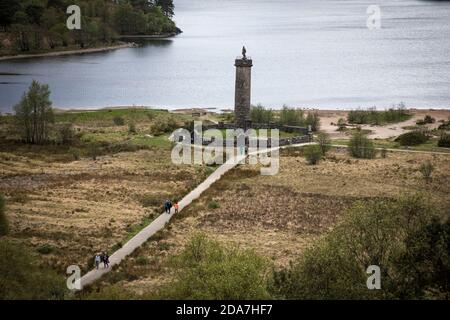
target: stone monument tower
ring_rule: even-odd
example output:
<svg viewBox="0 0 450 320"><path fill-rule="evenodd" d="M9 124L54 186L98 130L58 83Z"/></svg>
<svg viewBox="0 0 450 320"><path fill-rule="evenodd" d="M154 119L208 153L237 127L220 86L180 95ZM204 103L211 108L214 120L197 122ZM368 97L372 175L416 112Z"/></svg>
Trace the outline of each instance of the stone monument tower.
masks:
<svg viewBox="0 0 450 320"><path fill-rule="evenodd" d="M242 57L236 59L235 62L236 72L235 95L235 128L241 128L245 130L249 129L251 126L250 110L251 106L251 72L252 62L251 58L246 56L246 49L247 48L243 47L242 52Z"/></svg>

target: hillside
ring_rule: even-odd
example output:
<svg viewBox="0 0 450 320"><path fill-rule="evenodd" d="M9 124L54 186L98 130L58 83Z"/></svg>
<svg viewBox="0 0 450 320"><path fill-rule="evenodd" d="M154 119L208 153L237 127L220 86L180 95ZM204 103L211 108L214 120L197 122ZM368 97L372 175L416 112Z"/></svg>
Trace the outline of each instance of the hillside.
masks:
<svg viewBox="0 0 450 320"><path fill-rule="evenodd" d="M93 1L81 0L76 1L58 0L18 1L0 0L0 21L1 25L0 40L0 55L7 55L25 53L37 53L51 51L69 50L111 45L117 43L119 35L159 35L176 34L180 31L171 19L174 13L174 6L172 0L158 0L151 2L139 0L118 1L98 0ZM76 5L80 7L81 29L69 30L66 24L67 20L71 15L66 13L70 5Z"/></svg>

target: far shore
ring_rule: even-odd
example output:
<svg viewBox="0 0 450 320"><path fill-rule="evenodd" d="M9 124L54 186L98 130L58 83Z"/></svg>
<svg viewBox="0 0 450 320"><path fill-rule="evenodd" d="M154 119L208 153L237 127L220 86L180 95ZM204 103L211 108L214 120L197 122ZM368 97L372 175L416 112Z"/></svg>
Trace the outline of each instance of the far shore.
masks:
<svg viewBox="0 0 450 320"><path fill-rule="evenodd" d="M58 51L42 53L32 54L25 54L15 55L1 56L0 61L20 59L34 58L47 57L61 56L78 54L89 53L101 52L120 49L126 48L130 48L135 46L135 44L127 42L128 43L123 43L111 46L106 46L95 48L78 49L72 50Z"/></svg>

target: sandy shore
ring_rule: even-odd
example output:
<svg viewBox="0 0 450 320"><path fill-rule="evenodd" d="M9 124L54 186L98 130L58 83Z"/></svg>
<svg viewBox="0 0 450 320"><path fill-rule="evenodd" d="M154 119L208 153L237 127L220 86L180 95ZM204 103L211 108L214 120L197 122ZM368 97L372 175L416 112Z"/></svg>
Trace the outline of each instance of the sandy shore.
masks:
<svg viewBox="0 0 450 320"><path fill-rule="evenodd" d="M439 120L447 120L450 115L450 110L424 109L410 109L413 115L411 119L403 122L393 124L389 124L381 126L369 125L361 125L362 130L363 129L371 130L370 138L383 139L389 139L400 135L410 130L403 129L405 128L403 127L414 126L418 119L423 119L425 115L429 115L436 119L435 123L427 125L430 129L436 128L440 125ZM321 129L329 134L332 139L347 139L350 137L344 133L337 131L337 127L336 124L340 118L346 119L347 115L347 111L329 110L318 110L321 121Z"/></svg>
<svg viewBox="0 0 450 320"><path fill-rule="evenodd" d="M117 45L104 47L94 48L80 49L76 50L58 51L45 53L33 54L22 54L18 55L4 56L0 57L0 61L19 59L34 58L45 57L49 57L69 55L77 54L90 53L101 52L120 49L133 47L135 45L132 43L124 43Z"/></svg>

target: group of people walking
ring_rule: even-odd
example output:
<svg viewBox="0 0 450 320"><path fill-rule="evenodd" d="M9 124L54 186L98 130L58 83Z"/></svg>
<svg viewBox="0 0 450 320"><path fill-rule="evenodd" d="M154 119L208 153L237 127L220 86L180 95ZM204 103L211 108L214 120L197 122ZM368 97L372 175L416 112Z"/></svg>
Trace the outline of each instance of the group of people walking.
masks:
<svg viewBox="0 0 450 320"><path fill-rule="evenodd" d="M94 261L96 269L99 269L100 264L103 263L105 269L109 267L109 256L107 252L97 253L95 256Z"/></svg>
<svg viewBox="0 0 450 320"><path fill-rule="evenodd" d="M107 252L96 253L94 260L96 270L97 269L99 269L101 263L103 263L105 269L109 267L109 257L107 253ZM179 205L177 201L172 202L171 200L166 200L164 204L165 212L168 214L172 213L171 212L172 208L174 208L174 213L177 214L179 210Z"/></svg>
<svg viewBox="0 0 450 320"><path fill-rule="evenodd" d="M174 208L174 213L177 214L179 209L179 205L177 201L176 202L175 200L173 204L171 200L166 200L164 204L165 212L170 215L172 207Z"/></svg>

